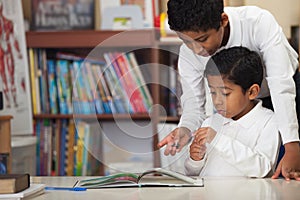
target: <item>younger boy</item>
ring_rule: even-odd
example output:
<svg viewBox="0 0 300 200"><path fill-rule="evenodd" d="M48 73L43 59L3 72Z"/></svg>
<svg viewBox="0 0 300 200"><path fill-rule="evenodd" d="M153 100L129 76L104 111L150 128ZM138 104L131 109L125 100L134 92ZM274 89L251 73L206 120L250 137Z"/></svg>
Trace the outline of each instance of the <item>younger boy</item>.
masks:
<svg viewBox="0 0 300 200"><path fill-rule="evenodd" d="M185 171L187 175L198 176L233 176L264 177L270 174L274 170L277 158L280 141L280 138L273 112L266 108L262 107L262 102L256 98L260 91L260 86L263 79L263 67L259 55L255 52L243 47L233 47L228 49L223 50L211 57L206 66L205 73L211 93L213 103L217 112L203 122L202 127L195 132L193 141L190 147L190 156L185 163Z"/></svg>

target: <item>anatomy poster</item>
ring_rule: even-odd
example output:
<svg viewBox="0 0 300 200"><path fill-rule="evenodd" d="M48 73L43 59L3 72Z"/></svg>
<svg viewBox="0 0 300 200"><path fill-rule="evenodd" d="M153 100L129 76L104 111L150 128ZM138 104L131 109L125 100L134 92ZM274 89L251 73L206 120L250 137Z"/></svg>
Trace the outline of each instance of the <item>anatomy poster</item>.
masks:
<svg viewBox="0 0 300 200"><path fill-rule="evenodd" d="M0 89L3 93L3 110L0 111L0 115L9 115L13 116L11 126L12 134L17 135L32 134L33 130L32 125L32 116L30 92L28 60L27 59L26 46L22 5L21 0L0 0Z"/></svg>

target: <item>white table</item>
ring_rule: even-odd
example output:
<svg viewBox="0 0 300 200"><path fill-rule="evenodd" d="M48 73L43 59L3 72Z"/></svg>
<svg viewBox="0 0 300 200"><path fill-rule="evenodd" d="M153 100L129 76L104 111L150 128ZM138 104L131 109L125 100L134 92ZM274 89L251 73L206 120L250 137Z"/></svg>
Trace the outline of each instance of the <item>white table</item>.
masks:
<svg viewBox="0 0 300 200"><path fill-rule="evenodd" d="M60 200L70 199L74 200L81 199L87 200L91 199L128 200L136 200L140 199L145 200L206 200L281 200L300 200L300 181L293 180L288 182L282 179L260 179L238 178L204 178L204 187L191 187L187 188L161 187L135 188L96 189L91 189L83 192L63 191L47 191L43 194L34 198L36 200L43 200L47 199ZM47 186L51 186L72 187L75 182L78 178L88 178L86 177L32 177L32 183L43 183Z"/></svg>

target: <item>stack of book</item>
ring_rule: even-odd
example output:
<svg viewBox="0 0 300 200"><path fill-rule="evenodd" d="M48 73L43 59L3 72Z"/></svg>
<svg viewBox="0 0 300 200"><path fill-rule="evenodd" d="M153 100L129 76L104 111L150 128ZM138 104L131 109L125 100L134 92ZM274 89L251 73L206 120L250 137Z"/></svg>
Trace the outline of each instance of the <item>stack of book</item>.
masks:
<svg viewBox="0 0 300 200"><path fill-rule="evenodd" d="M30 184L30 175L28 174L3 174L1 175L0 176L0 199L16 199L31 198L31 197L39 195L43 193L45 185L43 184Z"/></svg>
<svg viewBox="0 0 300 200"><path fill-rule="evenodd" d="M105 61L97 59L84 58L77 56L64 53L58 53L55 58L51 59L47 58L47 52L43 49L29 49L29 59L30 63L33 109L34 114L46 113L57 114L100 114L123 113L148 113L152 105L152 98L134 54L132 53L109 52L104 54Z"/></svg>

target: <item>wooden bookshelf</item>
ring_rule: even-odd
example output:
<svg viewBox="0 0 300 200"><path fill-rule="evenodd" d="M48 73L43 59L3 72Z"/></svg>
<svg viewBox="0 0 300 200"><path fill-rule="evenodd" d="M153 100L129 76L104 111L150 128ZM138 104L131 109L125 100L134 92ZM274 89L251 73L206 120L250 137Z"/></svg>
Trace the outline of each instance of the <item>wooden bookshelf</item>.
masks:
<svg viewBox="0 0 300 200"><path fill-rule="evenodd" d="M0 155L5 156L7 171L7 173L11 173L12 158L11 157L11 127L10 122L12 118L12 116L0 116Z"/></svg>
<svg viewBox="0 0 300 200"><path fill-rule="evenodd" d="M103 31L91 30L69 31L40 31L38 32L30 31L26 33L27 48L38 48L47 49L55 51L59 51L62 49L69 49L74 50L83 49L87 49L87 52L99 45L105 52L105 49L118 49L127 48L133 51L144 48L149 50L142 52L142 57L146 58L147 63L151 63L151 71L153 84L151 84L151 92L154 105L160 103L160 94L159 85L154 83L159 83L159 61L160 51L158 50L160 46L163 48L168 48L168 46L177 46L181 43L174 42L160 43L155 30L146 29L144 30L120 31ZM159 110L154 106L150 114L146 113L138 114L116 114L80 115L44 114L36 114L32 117L36 120L50 119L50 120L79 119L88 120L97 118L100 121L127 120L151 120L153 133L153 137L154 167L160 167L160 157L157 147L158 140L157 129L157 123L164 121L177 123L179 121L179 117L168 117L165 119L160 118Z"/></svg>

